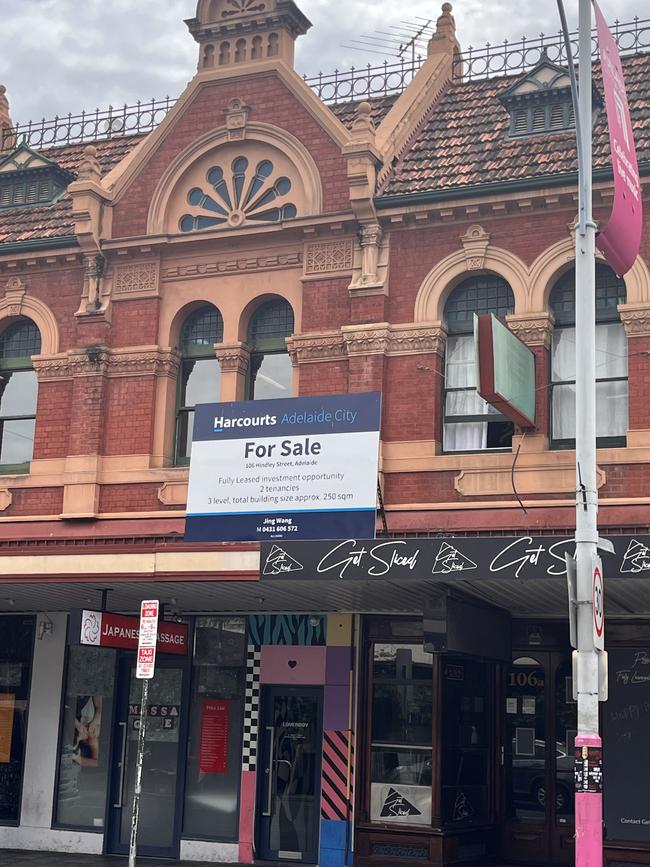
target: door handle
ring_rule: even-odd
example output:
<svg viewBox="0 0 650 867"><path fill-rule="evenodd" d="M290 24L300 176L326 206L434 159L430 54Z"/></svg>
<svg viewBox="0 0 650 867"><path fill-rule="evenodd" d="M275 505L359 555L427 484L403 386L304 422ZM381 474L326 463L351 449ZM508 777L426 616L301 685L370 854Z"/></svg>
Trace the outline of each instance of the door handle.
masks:
<svg viewBox="0 0 650 867"><path fill-rule="evenodd" d="M123 800L125 776L126 753L127 745L127 722L120 722L119 725L123 729L122 736L122 742L120 768L120 773L119 788L117 802L113 804L113 808L120 809L123 807Z"/></svg>
<svg viewBox="0 0 650 867"><path fill-rule="evenodd" d="M274 775L274 767L275 763L274 758L274 726L267 726L266 729L270 736L269 747L269 757L268 768L266 769L267 777L267 809L261 814L265 817L270 817L272 813L273 783Z"/></svg>

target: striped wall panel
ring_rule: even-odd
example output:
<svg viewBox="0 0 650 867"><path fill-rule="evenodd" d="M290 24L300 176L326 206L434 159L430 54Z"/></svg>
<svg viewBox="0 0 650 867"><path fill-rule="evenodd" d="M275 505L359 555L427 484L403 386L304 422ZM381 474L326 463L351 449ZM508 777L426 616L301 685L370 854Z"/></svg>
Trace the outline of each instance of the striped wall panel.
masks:
<svg viewBox="0 0 650 867"><path fill-rule="evenodd" d="M348 820L351 814L351 808L353 787L354 750L350 731L325 731L323 741L323 754L321 818L331 820Z"/></svg>

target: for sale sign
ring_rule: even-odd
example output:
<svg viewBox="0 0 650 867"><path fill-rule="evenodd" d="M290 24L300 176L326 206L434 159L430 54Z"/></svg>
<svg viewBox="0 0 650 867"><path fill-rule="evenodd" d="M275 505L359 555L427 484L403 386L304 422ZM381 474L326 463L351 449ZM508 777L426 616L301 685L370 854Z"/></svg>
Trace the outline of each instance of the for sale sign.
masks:
<svg viewBox="0 0 650 867"><path fill-rule="evenodd" d="M150 600L141 602L140 624L136 674L136 679L150 679L154 677L159 609L159 600Z"/></svg>
<svg viewBox="0 0 650 867"><path fill-rule="evenodd" d="M271 539L375 538L381 394L356 394L204 405L196 406L190 469L185 541L249 541Z"/></svg>

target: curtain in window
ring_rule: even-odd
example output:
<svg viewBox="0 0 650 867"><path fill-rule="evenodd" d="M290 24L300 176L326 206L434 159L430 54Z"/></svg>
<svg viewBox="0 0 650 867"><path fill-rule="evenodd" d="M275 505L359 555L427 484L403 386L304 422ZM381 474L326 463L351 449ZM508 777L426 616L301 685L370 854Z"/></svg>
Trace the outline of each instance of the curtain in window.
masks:
<svg viewBox="0 0 650 867"><path fill-rule="evenodd" d="M474 340L473 335L449 336L447 341L446 354L446 386L447 392L445 417L456 416L489 414L489 405L480 398L475 389L476 385ZM486 448L488 427L487 422L468 422L444 424L444 451L460 451L481 450ZM468 389L464 391L449 391L452 389Z"/></svg>
<svg viewBox="0 0 650 867"><path fill-rule="evenodd" d="M597 437L620 437L626 435L628 426L627 341L624 329L620 322L596 325L596 359ZM555 331L553 339L552 367L553 391L553 439L558 440L575 438L575 328L562 328ZM619 381L601 381L619 378Z"/></svg>

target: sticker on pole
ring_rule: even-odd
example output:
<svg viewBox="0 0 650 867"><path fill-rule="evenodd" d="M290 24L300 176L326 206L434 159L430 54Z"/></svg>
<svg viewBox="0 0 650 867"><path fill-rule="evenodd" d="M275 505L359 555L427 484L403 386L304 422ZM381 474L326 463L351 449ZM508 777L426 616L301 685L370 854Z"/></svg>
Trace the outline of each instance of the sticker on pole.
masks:
<svg viewBox="0 0 650 867"><path fill-rule="evenodd" d="M139 634L136 674L136 679L152 679L155 672L155 663L159 609L159 600L148 600L141 603Z"/></svg>
<svg viewBox="0 0 650 867"><path fill-rule="evenodd" d="M594 558L592 595L593 615L593 636L595 649L600 651L604 650L604 592L602 568L602 563L599 557Z"/></svg>

